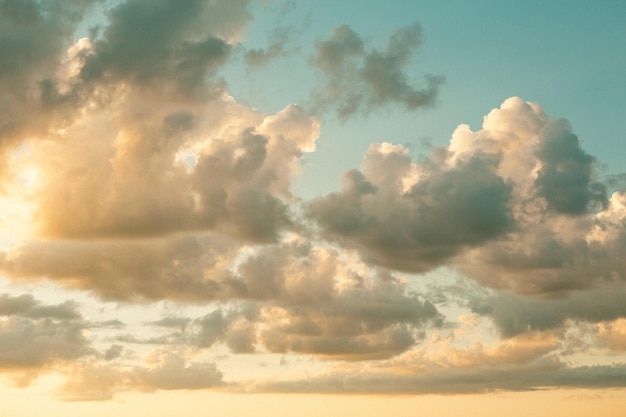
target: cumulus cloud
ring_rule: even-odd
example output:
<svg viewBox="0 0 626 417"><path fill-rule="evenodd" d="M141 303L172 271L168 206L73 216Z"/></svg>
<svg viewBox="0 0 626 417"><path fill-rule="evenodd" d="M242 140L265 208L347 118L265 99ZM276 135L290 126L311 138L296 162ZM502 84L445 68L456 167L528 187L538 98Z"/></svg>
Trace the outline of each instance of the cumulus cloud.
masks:
<svg viewBox="0 0 626 417"><path fill-rule="evenodd" d="M469 305L478 313L490 316L503 336L508 337L522 333L531 331L555 329L563 327L569 319L586 322L597 323L617 319L626 315L626 287L622 284L613 284L590 290L570 292L567 296L556 298L540 298L519 296L503 292L498 292L494 295L483 299L472 299Z"/></svg>
<svg viewBox="0 0 626 417"><path fill-rule="evenodd" d="M231 43L236 42L249 19L247 1L225 2L187 1L172 8L172 4L131 0L118 4L110 10L102 38L82 39L72 46L67 42L74 26L54 21L66 31L54 37L41 33L43 39L56 39L55 47L46 50L50 68L45 80L21 68L19 76L41 86L41 94L30 94L26 88L18 88L6 101L12 112L11 124L45 104L48 120L41 131L19 134L27 146L18 152L29 152L29 168L43 181L32 199L37 211L41 234L58 237L79 237L159 234L188 229L224 227L219 231L258 241L275 239L280 229L290 226L289 185L304 149L311 149L318 127L313 118L303 123L303 110L293 105L267 120L258 112L239 105L221 89L204 94L213 71L226 60ZM9 25L8 44L13 37L30 39L32 34L19 35L23 27L69 14L79 21L89 2L74 2L66 7L54 4L44 11L35 3L19 6L9 1L3 3L5 19L18 19ZM273 124L289 123L280 119L294 117L291 134L271 134ZM20 167L12 166L12 175L5 178L13 182ZM92 200L94 187L101 191ZM67 48L67 58L63 60L63 47ZM38 61L32 67L44 67Z"/></svg>
<svg viewBox="0 0 626 417"><path fill-rule="evenodd" d="M36 372L60 362L71 361L92 354L93 350L83 331L87 327L87 323L76 309L75 305L70 302L54 305L47 305L42 303L29 294L14 296L3 293L0 297L0 373Z"/></svg>
<svg viewBox="0 0 626 417"><path fill-rule="evenodd" d="M12 0L3 0L0 4L0 151L5 152L26 137L43 134L50 126L54 125L55 117L53 109L46 105L46 87L63 60L63 52L70 42L75 28L80 22L84 14L96 1L90 0L36 2L32 0L18 1Z"/></svg>
<svg viewBox="0 0 626 417"><path fill-rule="evenodd" d="M546 201L549 207L558 212L571 214L573 215L586 213L595 206L606 208L608 201L606 194L606 185L593 181L593 164L595 159L581 149L579 139L571 132L567 123L561 120L552 122L542 130L542 135L539 139L541 145L537 151L537 156L541 163L541 168L535 181L539 193Z"/></svg>
<svg viewBox="0 0 626 417"><path fill-rule="evenodd" d="M316 43L316 54L312 60L313 65L321 72L323 83L313 94L314 105L321 110L331 109L337 113L340 118L344 119L359 113L368 113L377 108L393 103L401 104L408 110L434 105L442 79L440 76L425 75L425 87L414 86L403 70L409 63L414 50L418 48L422 41L422 30L418 23L398 29L389 39L387 47L383 52L376 49L367 50L363 38L348 25L343 25L335 28L329 38Z"/></svg>
<svg viewBox="0 0 626 417"><path fill-rule="evenodd" d="M290 181L298 171L303 152L310 149L319 132L319 124L296 106L290 106L275 115L265 117L257 112L240 106L228 97L212 101L206 106L188 106L181 103L156 107L159 97L137 93L124 96L131 101L88 118L66 130L58 141L41 144L34 149L31 161L41 178L41 187L32 197L39 208L39 228L42 235L58 237L88 237L147 236L183 230L212 229L245 239L262 241L275 239L280 230L291 225L288 205ZM290 131L278 132L276 127L289 126ZM101 191L93 196L94 187Z"/></svg>
<svg viewBox="0 0 626 417"><path fill-rule="evenodd" d="M161 389L165 390L180 389L204 389L216 386L222 384L222 374L213 363L201 362L194 362L187 364L184 359L175 353L167 351L159 350L152 353L147 359L147 366L133 368L132 375L135 383L140 390L148 390Z"/></svg>
<svg viewBox="0 0 626 417"><path fill-rule="evenodd" d="M308 205L308 214L320 223L322 235L343 245L358 249L365 260L394 269L416 272L424 272L444 263L465 248L480 245L510 231L514 222L510 209L511 187L496 172L497 160L479 155L450 167L436 164L434 160L424 164L413 163L406 147L384 143L371 145L363 160L361 171L353 170L344 174L342 190L314 200Z"/></svg>
<svg viewBox="0 0 626 417"><path fill-rule="evenodd" d="M626 319L622 317L615 320L598 324L596 337L599 345L607 348L615 352L622 352L626 351Z"/></svg>
<svg viewBox="0 0 626 417"><path fill-rule="evenodd" d="M371 145L359 169L344 173L341 190L313 200L308 204L307 214L319 223L322 236L345 246L357 249L365 261L399 270L423 272L442 265L453 265L482 284L526 294L556 294L622 280L623 261L619 253L624 241L624 209L622 192L607 196L606 187L597 181L594 158L582 150L580 142L566 121L547 116L539 105L511 97L485 117L482 130L473 132L465 125L458 126L447 147L433 149L431 157L424 161L414 161L403 146L386 143Z"/></svg>
<svg viewBox="0 0 626 417"><path fill-rule="evenodd" d="M355 260L344 259L334 250L312 246L302 238L294 238L280 245L270 246L253 253L242 260L234 277L238 285L238 293L230 294L230 303L222 305L199 317L168 316L154 324L169 331L167 335L143 340L127 336L118 337L119 342L183 345L206 349L218 343L223 344L235 353L247 353L267 351L273 353L304 353L326 359L338 359L351 361L395 356L419 343L426 329L441 325L443 318L434 305L409 290L405 281L384 271L369 271L367 266ZM233 297L247 300L233 303Z"/></svg>
<svg viewBox="0 0 626 417"><path fill-rule="evenodd" d="M404 281L383 271L372 272L360 262L347 260L334 250L313 246L301 239L293 239L282 247L266 248L243 262L240 267L241 275L247 277L248 290L266 296L268 302L260 304L259 317L259 338L264 348L273 353L297 352L310 354L329 359L358 360L368 358L393 356L409 348L419 341L420 334L423 329L437 324L440 320L440 315L434 306L417 295L410 293Z"/></svg>
<svg viewBox="0 0 626 417"><path fill-rule="evenodd" d="M231 47L229 42L237 38L250 17L247 10L248 1L218 2L208 2L197 0L184 1L176 4L166 1L151 2L142 0L134 0L120 3L109 12L109 21L102 38L96 41L80 72L80 78L87 82L106 80L112 82L121 81L154 86L155 82L171 84L185 94L197 93L204 85L208 74L226 61Z"/></svg>
<svg viewBox="0 0 626 417"><path fill-rule="evenodd" d="M214 363L206 362L190 362L186 358L175 352L163 349L157 349L144 357L144 363L131 368L103 366L90 362L69 368L64 371L66 382L57 389L56 394L60 399L67 401L100 401L112 399L118 391L129 391L152 392L158 390L193 390L213 388L223 385L222 374L216 367Z"/></svg>

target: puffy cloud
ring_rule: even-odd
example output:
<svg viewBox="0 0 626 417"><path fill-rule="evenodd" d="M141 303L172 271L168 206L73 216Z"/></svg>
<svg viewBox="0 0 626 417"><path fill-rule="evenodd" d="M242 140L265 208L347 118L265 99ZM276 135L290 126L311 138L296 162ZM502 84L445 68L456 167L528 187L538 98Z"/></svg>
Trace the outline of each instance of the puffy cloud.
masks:
<svg viewBox="0 0 626 417"><path fill-rule="evenodd" d="M232 351L237 353L250 352L254 352L256 340L256 332L253 323L245 319L245 312L234 310L226 312L219 310L214 311L190 323L188 332L191 343L199 347L204 348L209 347L218 341L225 342ZM248 311L249 315L253 311Z"/></svg>
<svg viewBox="0 0 626 417"><path fill-rule="evenodd" d="M31 242L6 253L3 262L5 270L15 276L47 277L67 286L92 291L107 299L130 301L144 300L213 301L221 302L204 316L193 318L169 316L153 324L167 330L165 335L117 335L116 342L182 346L207 349L219 342L235 353L254 352L260 349L275 353L291 352L304 353L327 359L357 360L391 357L409 349L421 340L424 329L441 324L442 318L434 305L409 290L405 281L384 271L372 271L365 265L332 249L313 245L304 238L293 236L278 244L241 250L237 244L223 244L218 240L193 235L166 240L94 242L90 244L80 241ZM103 355L113 358L121 352L110 350ZM7 306L26 304L26 299L13 301Z"/></svg>
<svg viewBox="0 0 626 417"><path fill-rule="evenodd" d="M626 316L626 287L622 284L614 284L590 290L570 292L567 296L559 298L541 298L518 296L499 291L494 295L483 300L475 299L470 302L470 306L478 313L491 316L500 332L505 338L526 332L533 331L554 329L563 327L569 318L578 321L597 323L615 319Z"/></svg>
<svg viewBox="0 0 626 417"><path fill-rule="evenodd" d="M229 41L236 39L250 17L247 10L248 0L228 2L209 2L198 0L188 0L174 4L167 1L128 0L114 7L109 14L109 21L102 38L96 41L92 53L87 57L79 77L88 82L104 80L128 82L152 86L155 82L172 84L186 94L195 94L205 85L205 76L225 62L230 50Z"/></svg>
<svg viewBox="0 0 626 417"><path fill-rule="evenodd" d="M84 14L95 2L94 0L51 1L39 2L32 0L2 0L0 4L0 148L2 152L20 142L25 137L41 134L50 127L55 119L54 111L46 105L46 87L58 68L62 64L64 51L71 41L74 30Z"/></svg>
<svg viewBox="0 0 626 417"><path fill-rule="evenodd" d="M303 152L314 149L313 144L319 133L319 123L297 106L290 106L275 115L265 116L237 104L227 95L200 106L177 103L155 106L160 98L149 93L128 92L117 107L96 111L57 135L55 140L32 145L30 158L24 162L37 174L37 181L29 198L38 215L33 220L45 236L81 238L127 236L141 237L187 230L212 229L245 239L256 241L274 240L281 229L291 225L289 206L291 181L298 170Z"/></svg>
<svg viewBox="0 0 626 417"><path fill-rule="evenodd" d="M456 129L447 147L433 149L430 159L414 162L405 147L387 143L371 145L362 162L361 169L348 171L344 176L341 190L313 200L307 207L307 214L319 223L322 236L344 246L357 249L365 261L399 270L423 272L442 265L452 265L484 285L527 294L559 294L623 280L624 264L620 255L625 239L623 194L619 191L608 197L605 186L597 182L594 158L586 153L566 121L547 116L539 105L511 97L484 118L483 129L475 132L463 124Z"/></svg>
<svg viewBox="0 0 626 417"><path fill-rule="evenodd" d="M605 209L607 205L606 186L597 182L593 182L593 166L594 158L582 150L578 138L570 132L569 127L565 121L560 120L552 122L542 130L542 136L539 140L541 144L536 153L541 164L541 168L535 181L539 195L545 198L550 208L558 212L572 214L584 214L595 205Z"/></svg>
<svg viewBox="0 0 626 417"><path fill-rule="evenodd" d="M160 389L164 390L183 389L204 389L217 386L222 384L222 374L213 363L201 362L186 363L185 359L173 352L162 350L157 350L150 355L147 359L147 366L142 366L134 368L132 372L133 381L140 390L151 390Z"/></svg>
<svg viewBox="0 0 626 417"><path fill-rule="evenodd" d="M153 339L150 343L188 344L203 349L222 342L235 353L266 351L273 353L293 352L310 354L325 359L338 359L351 361L394 356L410 348L420 341L425 329L439 325L444 321L435 306L409 290L405 281L383 271L373 272L360 262L343 258L334 250L313 246L301 238L294 238L281 244L263 248L242 259L235 276L240 284L238 297L248 299L243 303L228 303L199 318L169 317L156 323L174 331L169 337Z"/></svg>
<svg viewBox="0 0 626 417"><path fill-rule="evenodd" d="M250 277L251 289L255 282L269 294L274 294L273 303L261 307L259 320L261 324L259 337L264 347L271 352L278 353L294 352L314 355L326 359L359 360L394 356L417 343L424 329L438 324L442 319L436 308L416 294L409 292L404 281L383 271L369 273L363 264L347 262L341 259L335 251L318 247L310 247L295 240L291 247L291 253L281 249L281 256L272 256L267 252L261 252L241 266L242 271L255 271Z"/></svg>
<svg viewBox="0 0 626 417"><path fill-rule="evenodd" d="M67 368L63 372L66 377L65 383L59 387L56 393L59 398L66 401L100 401L112 399L118 391L132 391L151 392L157 390L192 390L213 388L223 385L222 374L212 362L189 362L182 356L175 352L163 349L158 349L145 356L143 364L131 368L104 366L92 362L88 362Z"/></svg>
<svg viewBox="0 0 626 417"><path fill-rule="evenodd" d="M316 43L316 54L312 61L325 77L323 85L313 93L313 100L316 107L322 110L332 109L343 119L358 113L367 113L379 107L392 103L398 103L410 110L433 105L437 96L438 88L442 81L441 77L429 75L425 76L426 86L422 88L413 86L403 71L410 61L413 51L421 44L422 34L420 25L416 23L398 30L390 37L385 51L372 50L366 51L364 42L360 35L347 25L336 27L329 38Z"/></svg>
<svg viewBox="0 0 626 417"><path fill-rule="evenodd" d="M18 296L12 296L8 294L2 294L0 297L0 314L7 316L17 315L33 319L47 318L61 320L67 320L80 319L81 315L76 309L76 305L69 301L63 303L58 305L43 305L30 294L22 294Z"/></svg>
<svg viewBox="0 0 626 417"><path fill-rule="evenodd" d="M473 133L466 125L460 125L451 137L449 149L453 154L452 161L469 157L478 153L498 155L501 159L498 169L499 175L515 184L514 191L521 209L528 211L548 209L560 214L581 215L593 212L606 207L606 188L596 181L595 169L595 159L581 148L581 143L566 120L548 117L538 104L524 101L516 96L504 101L500 107L491 111L484 119L482 129Z"/></svg>
<svg viewBox="0 0 626 417"><path fill-rule="evenodd" d="M14 276L39 278L44 277L57 281L69 287L95 291L106 298L122 300L145 299L219 299L238 295L237 283L227 271L236 253L231 243L205 237L190 236L164 240L130 241L96 241L92 242L76 241L31 241L14 248L2 256L3 269Z"/></svg>
<svg viewBox="0 0 626 417"><path fill-rule="evenodd" d="M615 320L598 324L597 330L598 332L596 336L597 340L601 346L606 347L615 352L622 352L626 351L626 318L619 318Z"/></svg>
<svg viewBox="0 0 626 417"><path fill-rule="evenodd" d="M321 226L323 235L344 245L358 249L365 260L394 269L423 272L440 265L467 247L478 246L509 231L514 224L510 210L511 186L495 173L497 161L478 155L466 161L460 161L452 167L438 166L433 163L419 164L412 161L407 149L401 146L384 143L371 145L362 162L362 171L349 171L344 175L342 190L314 200L308 205L308 212Z"/></svg>
<svg viewBox="0 0 626 417"><path fill-rule="evenodd" d="M67 302L59 305L46 305L37 300L31 294L24 294L17 296L2 294L0 298L0 372L15 372L27 370L32 370L36 372L59 361L72 361L84 356L92 354L93 351L83 332L87 325L72 303Z"/></svg>
<svg viewBox="0 0 626 417"><path fill-rule="evenodd" d="M559 215L545 215L552 220L547 222L540 213L536 213L520 221L519 230L504 239L490 243L481 248L469 252L460 269L481 283L495 288L510 289L518 293L526 294L562 296L571 291L623 285L625 264L621 254L626 237L626 231L622 220L624 216L622 193L614 193L609 200L608 210L597 213L591 213L579 219L573 219L569 214Z"/></svg>
<svg viewBox="0 0 626 417"><path fill-rule="evenodd" d="M313 355L325 359L352 361L395 356L419 343L425 329L438 326L444 321L435 306L417 294L410 292L405 281L383 271L373 272L360 262L341 258L336 251L311 245L299 237L277 246L267 247L242 260L238 270L242 292L240 296L250 300L244 303L216 309L202 317L192 319L173 317L157 322L179 331L167 340L207 349L218 342L223 343L236 353L263 351L274 353L294 352Z"/></svg>

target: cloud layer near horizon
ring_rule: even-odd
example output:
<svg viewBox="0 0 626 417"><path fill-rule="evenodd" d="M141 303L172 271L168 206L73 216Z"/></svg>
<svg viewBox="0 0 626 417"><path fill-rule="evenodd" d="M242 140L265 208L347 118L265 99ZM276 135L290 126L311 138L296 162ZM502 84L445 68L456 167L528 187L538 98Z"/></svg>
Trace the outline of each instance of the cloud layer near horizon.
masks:
<svg viewBox="0 0 626 417"><path fill-rule="evenodd" d="M0 249L0 272L15 285L45 282L89 296L89 305L70 302L47 303L31 294L0 293L0 372L17 385L29 385L39 374L58 373L67 378L56 394L64 400L105 400L124 390L218 389L263 392L463 393L559 386L626 387L626 368L622 365L569 365L568 358L600 351L607 355L626 353L624 317L626 301L626 190L609 191L596 175L596 159L585 151L567 120L547 116L539 105L513 96L487 114L479 131L460 124L446 146L433 148L429 157L416 160L405 146L387 142L370 144L360 166L344 173L339 190L305 202L291 191L306 154L314 152L324 116L330 109L344 119L398 104L411 111L434 104L441 79L427 76L425 88L413 86L404 71L423 36L418 23L396 30L383 51L367 47L363 37L345 24L317 42L310 60L322 82L309 107L292 103L270 115L232 98L220 72L238 47L251 16L248 1L165 1L127 0L106 11L106 26L89 38L73 39L75 30L94 1L20 1L0 0L0 138L3 215L20 212L19 222L2 221L2 227L15 232ZM280 356L286 370L278 377L249 381L222 373L217 352L227 357ZM180 309L138 324L90 319L83 311L110 302L141 309L162 302L172 303ZM288 365L292 358L311 360L316 373L306 380ZM245 54L249 61L282 55L280 50ZM425 277L452 270L458 281Z"/></svg>

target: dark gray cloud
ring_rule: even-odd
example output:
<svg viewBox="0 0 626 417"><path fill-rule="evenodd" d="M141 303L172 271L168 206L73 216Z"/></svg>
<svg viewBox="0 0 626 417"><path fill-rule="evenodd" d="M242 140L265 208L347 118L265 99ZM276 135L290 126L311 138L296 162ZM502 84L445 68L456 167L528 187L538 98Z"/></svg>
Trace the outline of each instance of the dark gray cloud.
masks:
<svg viewBox="0 0 626 417"><path fill-rule="evenodd" d="M196 93L205 85L205 78L213 70L225 62L230 50L229 40L224 36L232 33L223 33L222 26L215 20L215 16L223 16L228 13L229 23L235 31L239 30L249 18L246 1L226 2L208 2L200 0L187 0L175 3L164 1L129 0L118 5L110 11L108 24L101 39L95 42L93 48L80 72L80 77L87 82L103 80L131 82L143 85L154 85L154 83L172 83L183 92L187 94Z"/></svg>
<svg viewBox="0 0 626 417"><path fill-rule="evenodd" d="M601 290L605 288L620 288L626 281L626 277L623 272L626 265L621 254L626 243L626 231L624 220L626 216L623 193L616 192L610 197L606 210L573 216L568 213L557 213L544 205L540 205L542 211L529 215L520 216L520 228L505 239L491 242L467 254L471 262L462 261L460 270L484 285L494 288L511 290L518 294L533 295L539 297L559 298L566 297L569 292Z"/></svg>
<svg viewBox="0 0 626 417"><path fill-rule="evenodd" d="M583 291L575 291L562 298L542 298L517 296L503 292L498 292L493 296L482 299L471 300L470 305L475 312L492 317L495 324L503 337L509 337L528 332L558 329L563 327L568 320L595 323L614 320L621 317L626 317L626 285L620 284L606 285L606 287Z"/></svg>
<svg viewBox="0 0 626 417"><path fill-rule="evenodd" d="M56 305L47 305L43 304L37 300L30 294L23 294L16 296L12 296L8 294L0 294L0 315L10 316L14 315L34 319L38 319L47 318L59 320L68 320L81 319L81 315L77 308L76 303L69 301Z"/></svg>
<svg viewBox="0 0 626 417"><path fill-rule="evenodd" d="M483 285L522 294L562 296L570 291L602 287L612 282L624 282L624 263L620 254L626 241L624 199L621 191L607 197L605 186L597 182L594 158L585 152L567 122L548 117L538 105L511 97L485 117L482 130L472 132L465 124L458 127L447 147L434 149L429 159L415 162L404 147L387 143L371 145L362 162L360 170L350 170L343 177L341 190L313 200L306 207L306 214L318 223L322 237L348 248L356 248L365 261L400 271L423 272L442 265L454 266Z"/></svg>
<svg viewBox="0 0 626 417"><path fill-rule="evenodd" d="M401 104L407 109L412 110L418 108L432 106L436 100L439 86L443 80L440 76L425 75L425 87L415 87L404 72L414 52L422 42L422 30L418 23L399 29L390 37L386 50L382 51L374 49L368 51L361 36L347 25L336 27L328 39L316 42L316 54L311 61L320 71L323 76L323 84L313 92L314 106L321 110L333 109L343 120L358 113L368 113L377 108L393 103Z"/></svg>
<svg viewBox="0 0 626 417"><path fill-rule="evenodd" d="M69 46L75 28L95 0L53 0L42 2L31 0L2 0L0 4L0 150L4 152L7 146L18 144L24 137L36 137L45 133L50 126L55 124L56 116L46 105L46 87L56 74L63 61L65 49Z"/></svg>
<svg viewBox="0 0 626 417"><path fill-rule="evenodd" d="M371 146L362 163L362 171L350 171L344 175L342 190L314 200L307 206L308 214L318 222L322 230L322 235L345 246L358 249L364 259L376 264L405 271L424 272L442 264L465 248L482 244L511 230L514 221L509 207L511 188L495 171L498 162L481 156L476 156L453 167L439 166L432 160L422 164L415 164L403 147L384 144Z"/></svg>
<svg viewBox="0 0 626 417"><path fill-rule="evenodd" d="M85 14L98 0L47 1L43 2L4 0L0 3L0 127L0 144L1 148L19 146L26 138L30 141L59 139L64 129L75 124L78 117L85 114L85 105L92 111L116 108L124 101L119 94L150 90L154 102L170 101L175 97L179 103L200 98L208 99L223 91L223 82L214 77L216 71L227 59L231 48L250 19L247 0L209 2L202 0L187 0L179 2L132 0L107 5L108 20L100 38L75 40L75 31ZM131 115L140 113L140 109L127 109Z"/></svg>
<svg viewBox="0 0 626 417"><path fill-rule="evenodd" d="M546 199L549 207L557 212L575 215L585 214L590 210L605 209L608 204L605 185L594 180L594 170L595 158L588 154L581 148L578 138L572 133L567 121L561 120L554 120L545 127L539 140L540 144L537 152L541 167L535 182L539 195Z"/></svg>

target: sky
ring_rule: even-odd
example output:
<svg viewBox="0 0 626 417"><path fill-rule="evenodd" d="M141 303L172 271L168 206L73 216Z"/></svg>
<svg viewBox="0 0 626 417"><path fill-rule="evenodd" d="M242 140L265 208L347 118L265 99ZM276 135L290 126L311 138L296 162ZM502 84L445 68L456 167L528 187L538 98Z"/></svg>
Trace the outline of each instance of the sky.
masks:
<svg viewBox="0 0 626 417"><path fill-rule="evenodd" d="M508 1L112 0L0 0L0 413L4 416L108 415L275 416L397 415L538 416L621 415L626 395L626 175L624 168L626 104L626 3L619 1Z"/></svg>

